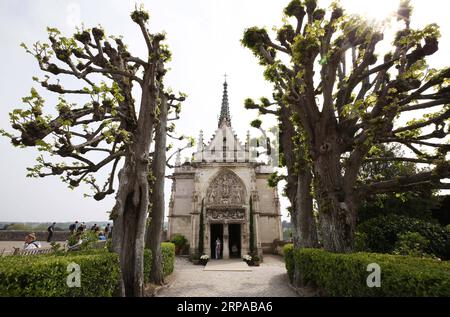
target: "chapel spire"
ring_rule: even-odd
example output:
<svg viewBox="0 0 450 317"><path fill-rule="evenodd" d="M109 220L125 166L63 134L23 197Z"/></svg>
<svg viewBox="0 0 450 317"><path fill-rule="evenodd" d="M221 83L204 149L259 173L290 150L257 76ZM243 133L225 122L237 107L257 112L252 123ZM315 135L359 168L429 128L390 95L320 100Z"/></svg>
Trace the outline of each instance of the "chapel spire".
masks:
<svg viewBox="0 0 450 317"><path fill-rule="evenodd" d="M229 107L228 94L228 90L227 92L228 85L226 79L227 75L225 73L225 80L223 85L224 87L222 102L222 103L218 126L220 127L224 124L229 127L231 127L231 120Z"/></svg>

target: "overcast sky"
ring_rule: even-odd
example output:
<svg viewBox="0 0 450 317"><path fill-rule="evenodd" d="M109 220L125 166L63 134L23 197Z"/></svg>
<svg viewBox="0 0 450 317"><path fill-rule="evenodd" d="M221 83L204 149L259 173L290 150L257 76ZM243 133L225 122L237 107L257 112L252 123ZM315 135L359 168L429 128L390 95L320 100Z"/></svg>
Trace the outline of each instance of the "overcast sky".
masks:
<svg viewBox="0 0 450 317"><path fill-rule="evenodd" d="M251 120L255 118L255 112L243 110L243 100L248 97L257 98L271 95L271 87L262 77L262 69L249 51L241 46L240 42L244 29L254 25L270 27L281 24L282 10L289 1L261 0L150 0L142 2L150 13L150 28L152 32L167 31L167 41L173 54L173 59L169 66L171 70L166 77L166 86L189 94L176 129L181 133L197 138L201 128L205 134L205 140L209 140L216 129L222 94L223 73L228 73L229 96L233 128L243 141ZM46 26L58 27L65 35L73 34L75 27L82 22L89 28L100 24L109 35L122 35L134 55L145 56L145 45L140 32L128 16L137 1L119 0L111 1L1 0L0 5L0 30L2 73L0 77L0 127L10 131L8 114L12 109L22 107L20 99L28 93L33 84L31 77L41 74L34 59L18 46L22 42L30 44L38 40L46 41ZM99 221L108 219L108 213L114 203L114 196L100 202L82 196L89 189L83 186L71 192L58 178L34 179L26 178L26 167L33 165L38 152L33 149L19 149L12 147L7 139L0 137L0 221ZM436 21L442 28L441 51L433 62L438 65L450 62L450 22L448 18L448 1L434 0L415 0L414 25L423 25ZM396 0L363 1L343 0L344 6L351 11L377 18L385 16L397 8ZM166 193L170 194L170 182L166 187ZM284 198L282 205L284 210L287 202Z"/></svg>

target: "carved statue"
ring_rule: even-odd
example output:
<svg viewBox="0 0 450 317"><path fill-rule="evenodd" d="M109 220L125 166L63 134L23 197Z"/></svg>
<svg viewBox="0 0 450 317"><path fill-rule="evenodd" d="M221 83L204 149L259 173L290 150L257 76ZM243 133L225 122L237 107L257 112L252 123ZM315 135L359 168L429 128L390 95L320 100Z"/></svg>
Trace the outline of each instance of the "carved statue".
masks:
<svg viewBox="0 0 450 317"><path fill-rule="evenodd" d="M209 196L209 202L212 203L216 202L217 192L217 191L216 187L213 187L210 195Z"/></svg>
<svg viewBox="0 0 450 317"><path fill-rule="evenodd" d="M230 182L226 174L223 176L222 185L222 196L224 197L228 197L230 193Z"/></svg>
<svg viewBox="0 0 450 317"><path fill-rule="evenodd" d="M226 171L221 173L214 179L209 188L207 192L207 199L208 203L212 204L229 205L233 204L237 205L244 204L245 190L244 186L238 177L233 173L229 171Z"/></svg>
<svg viewBox="0 0 450 317"><path fill-rule="evenodd" d="M235 186L233 190L233 200L232 198L233 203L240 203L241 201L241 189L237 186Z"/></svg>

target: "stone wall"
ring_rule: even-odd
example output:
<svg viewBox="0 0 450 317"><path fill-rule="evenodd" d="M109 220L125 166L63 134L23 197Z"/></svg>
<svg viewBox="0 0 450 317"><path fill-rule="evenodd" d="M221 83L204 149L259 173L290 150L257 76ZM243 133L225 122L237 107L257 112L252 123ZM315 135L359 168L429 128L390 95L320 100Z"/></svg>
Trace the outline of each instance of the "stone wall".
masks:
<svg viewBox="0 0 450 317"><path fill-rule="evenodd" d="M188 243L191 243L191 216L181 216L177 216L169 218L171 228L170 232L171 233L167 235L167 239L171 239L175 234L180 234L184 236L188 241Z"/></svg>
<svg viewBox="0 0 450 317"><path fill-rule="evenodd" d="M259 229L259 238L261 243L268 244L266 243L271 244L274 240L278 240L282 239L282 236L280 236L279 223L280 218L279 217L271 216L263 216L259 215L259 221L258 225Z"/></svg>
<svg viewBox="0 0 450 317"><path fill-rule="evenodd" d="M26 231L4 230L0 230L0 241L24 241L26 236L30 233L30 231ZM55 231L53 237L53 241L66 241L69 236L70 232L68 231ZM48 232L44 231L38 231L33 233L37 234L36 235L37 241L46 241Z"/></svg>
<svg viewBox="0 0 450 317"><path fill-rule="evenodd" d="M283 256L283 248L286 244L293 243L289 241L284 241L276 240L271 243L262 243L262 247L264 255L265 254L271 254Z"/></svg>

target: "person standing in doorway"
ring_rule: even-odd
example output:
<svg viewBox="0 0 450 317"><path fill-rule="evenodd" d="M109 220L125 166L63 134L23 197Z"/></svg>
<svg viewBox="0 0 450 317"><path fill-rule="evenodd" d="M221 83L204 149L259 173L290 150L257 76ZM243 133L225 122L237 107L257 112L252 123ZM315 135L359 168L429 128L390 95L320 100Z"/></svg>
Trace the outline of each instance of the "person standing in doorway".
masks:
<svg viewBox="0 0 450 317"><path fill-rule="evenodd" d="M215 253L215 258L218 260L220 258L221 252L221 241L218 237L216 240Z"/></svg>
<svg viewBox="0 0 450 317"><path fill-rule="evenodd" d="M52 240L53 234L55 230L56 222L55 222L47 228L48 233L47 242L51 242Z"/></svg>

